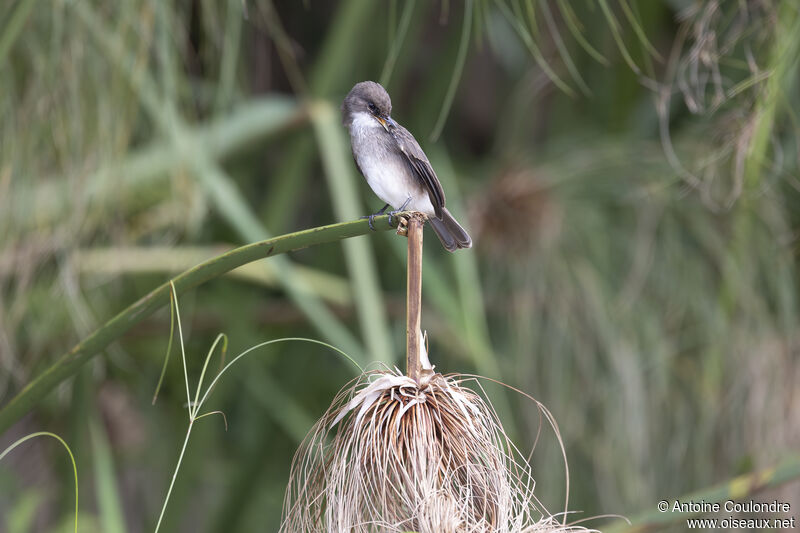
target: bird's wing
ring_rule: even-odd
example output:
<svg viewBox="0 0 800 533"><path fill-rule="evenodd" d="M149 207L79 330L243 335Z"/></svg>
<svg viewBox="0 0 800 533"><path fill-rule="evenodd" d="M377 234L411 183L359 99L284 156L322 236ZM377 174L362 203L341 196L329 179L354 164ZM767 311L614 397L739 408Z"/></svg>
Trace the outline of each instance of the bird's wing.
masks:
<svg viewBox="0 0 800 533"><path fill-rule="evenodd" d="M422 149L411 133L403 127L398 125L397 127L389 129L400 151L405 157L413 174L419 179L426 188L437 218L442 219L442 210L445 205L445 196L441 185L431 165Z"/></svg>

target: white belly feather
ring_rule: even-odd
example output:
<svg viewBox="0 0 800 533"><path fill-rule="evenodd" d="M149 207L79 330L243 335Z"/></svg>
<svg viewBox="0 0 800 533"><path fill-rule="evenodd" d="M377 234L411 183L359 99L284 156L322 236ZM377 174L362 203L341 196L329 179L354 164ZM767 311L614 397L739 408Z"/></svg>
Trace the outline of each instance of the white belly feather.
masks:
<svg viewBox="0 0 800 533"><path fill-rule="evenodd" d="M383 144L375 141L377 135L385 135L382 125L375 119L366 113L356 113L350 128L351 142L359 144L360 148L357 163L374 193L382 200L397 210L409 199L411 199L405 209L419 211L433 216L434 210L427 192L418 180L414 177L405 162L395 153L389 153ZM365 156L366 152L372 155Z"/></svg>

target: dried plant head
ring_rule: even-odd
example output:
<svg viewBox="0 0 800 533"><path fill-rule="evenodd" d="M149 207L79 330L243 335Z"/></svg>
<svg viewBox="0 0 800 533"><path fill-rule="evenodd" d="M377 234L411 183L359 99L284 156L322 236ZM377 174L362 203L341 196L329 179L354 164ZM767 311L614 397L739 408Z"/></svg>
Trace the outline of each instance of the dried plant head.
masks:
<svg viewBox="0 0 800 533"><path fill-rule="evenodd" d="M344 387L301 445L294 459L284 505L282 532L338 531L359 532L520 532L573 530L545 511L533 495L534 485L530 465L508 439L494 410L480 395L464 386L465 376L445 376L426 369L419 384L398 372L376 371L364 373Z"/></svg>

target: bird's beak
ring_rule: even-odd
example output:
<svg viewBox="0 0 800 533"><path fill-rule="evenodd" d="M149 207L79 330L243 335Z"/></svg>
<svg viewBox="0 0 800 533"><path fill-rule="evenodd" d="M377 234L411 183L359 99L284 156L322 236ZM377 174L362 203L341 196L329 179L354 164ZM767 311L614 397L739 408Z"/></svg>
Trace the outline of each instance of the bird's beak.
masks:
<svg viewBox="0 0 800 533"><path fill-rule="evenodd" d="M390 128L397 128L397 124L389 115L381 116L380 115L375 117L388 133Z"/></svg>

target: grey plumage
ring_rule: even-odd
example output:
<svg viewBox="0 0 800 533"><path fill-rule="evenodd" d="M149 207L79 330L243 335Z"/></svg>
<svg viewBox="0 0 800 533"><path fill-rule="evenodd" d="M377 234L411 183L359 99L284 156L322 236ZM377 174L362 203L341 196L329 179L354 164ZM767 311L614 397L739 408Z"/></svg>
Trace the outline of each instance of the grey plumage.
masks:
<svg viewBox="0 0 800 533"><path fill-rule="evenodd" d="M342 103L343 123L349 129L353 156L357 167L377 196L397 210L403 206L410 210L420 211L428 215L431 225L445 248L449 251L472 246L471 238L445 207L445 196L437 176L423 150L410 132L391 118L391 100L384 88L375 82L365 81L355 85Z"/></svg>
<svg viewBox="0 0 800 533"><path fill-rule="evenodd" d="M431 226L445 248L451 252L457 249L470 248L472 244L471 238L461 225L458 223L446 208L442 207L442 218L429 218Z"/></svg>
<svg viewBox="0 0 800 533"><path fill-rule="evenodd" d="M414 137L408 130L398 124L396 128L390 128L389 132L394 139L399 150L405 157L414 175L418 177L424 185L434 208L435 216L441 219L445 203L445 196L440 183L431 165L423 151Z"/></svg>

